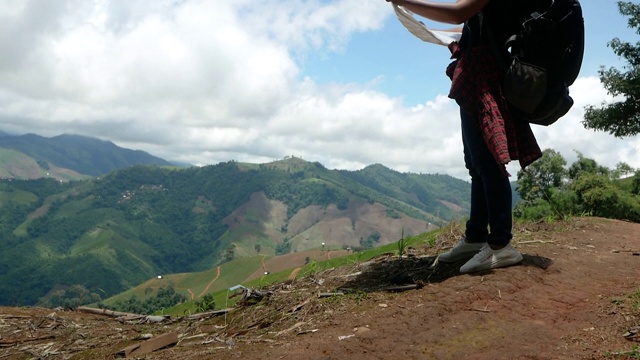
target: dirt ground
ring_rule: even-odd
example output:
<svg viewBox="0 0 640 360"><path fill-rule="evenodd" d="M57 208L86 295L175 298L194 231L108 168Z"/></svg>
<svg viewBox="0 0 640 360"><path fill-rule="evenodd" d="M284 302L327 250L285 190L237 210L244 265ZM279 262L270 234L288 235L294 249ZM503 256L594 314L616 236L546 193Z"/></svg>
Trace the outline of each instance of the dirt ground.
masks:
<svg viewBox="0 0 640 360"><path fill-rule="evenodd" d="M453 231L439 239L435 248L410 249L410 255L401 259L391 254L340 269L318 269L301 279L263 289L269 298L254 304L249 300L223 315L194 318L183 317L169 318L157 323L136 319L39 308L0 308L0 359L113 359L127 346L141 344L142 349L164 334L175 336L177 343L136 356L145 359L527 359L640 359L640 224L596 218L576 218L567 223L542 223L516 227L514 244L524 255L523 264L480 274L461 275L456 271L461 264L449 265L434 264L435 255L451 245L459 235Z"/></svg>

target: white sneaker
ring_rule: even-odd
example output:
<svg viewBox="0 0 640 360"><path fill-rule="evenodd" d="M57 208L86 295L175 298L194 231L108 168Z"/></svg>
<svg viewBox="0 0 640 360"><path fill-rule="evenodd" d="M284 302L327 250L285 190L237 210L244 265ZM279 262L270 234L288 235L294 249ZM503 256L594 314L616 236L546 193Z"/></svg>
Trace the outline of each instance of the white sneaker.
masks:
<svg viewBox="0 0 640 360"><path fill-rule="evenodd" d="M481 250L486 243L467 243L466 238L462 238L447 252L443 253L438 256L438 262L449 263L472 258L473 256Z"/></svg>
<svg viewBox="0 0 640 360"><path fill-rule="evenodd" d="M460 273L467 273L490 269L500 268L516 264L522 261L523 257L510 243L503 248L498 250L494 250L487 244L472 258L460 268Z"/></svg>

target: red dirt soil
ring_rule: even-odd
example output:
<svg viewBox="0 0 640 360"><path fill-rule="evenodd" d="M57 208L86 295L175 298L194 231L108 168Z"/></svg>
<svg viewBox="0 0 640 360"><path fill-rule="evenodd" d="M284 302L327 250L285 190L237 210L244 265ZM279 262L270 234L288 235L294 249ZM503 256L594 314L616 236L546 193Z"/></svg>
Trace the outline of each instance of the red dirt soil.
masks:
<svg viewBox="0 0 640 360"><path fill-rule="evenodd" d="M105 316L29 308L0 308L0 358L108 359L124 347L140 342L140 334L160 335L175 330L181 340L176 345L149 353L144 359L513 359L615 359L638 358L640 336L624 337L629 330L640 331L640 224L596 218L578 218L566 223L547 224L543 223L516 227L514 245L525 255L522 265L472 275L459 275L456 265L430 267L436 254L452 244L458 233L439 240L436 248L413 249L413 256L402 259L390 255L346 269L330 269L306 278L272 287L269 301L240 307L226 316L199 320L176 319L164 324L127 324ZM408 277L418 282L418 289L396 292L384 291ZM345 295L319 298L318 293L339 291L350 292Z"/></svg>

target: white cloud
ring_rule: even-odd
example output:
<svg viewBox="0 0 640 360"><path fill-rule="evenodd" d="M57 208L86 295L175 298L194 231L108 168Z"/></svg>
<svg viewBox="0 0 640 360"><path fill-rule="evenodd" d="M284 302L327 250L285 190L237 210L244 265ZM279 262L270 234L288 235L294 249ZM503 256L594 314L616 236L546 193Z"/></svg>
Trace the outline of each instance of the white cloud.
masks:
<svg viewBox="0 0 640 360"><path fill-rule="evenodd" d="M32 132L47 136L70 133L99 137L129 148L141 149L166 159L202 165L230 160L264 162L292 155L319 162L330 168L357 169L376 162L401 171L448 174L467 179L462 159L458 109L454 102L442 95L410 109L398 98L391 97L376 89L386 74L380 74L363 84L347 83L338 78L332 83L318 83L302 74L305 58L343 50L354 34L381 29L392 10L385 1L259 0L140 0L118 1L96 0L38 1L4 1L0 7L0 44L7 54L0 61L0 119L3 131ZM596 78L583 78L571 88L576 104L568 116L548 129L535 128L542 147L558 148L568 160L577 150L609 167L622 160L638 168L638 138L620 140L584 129L580 123L584 104L598 104L607 96Z"/></svg>
<svg viewBox="0 0 640 360"><path fill-rule="evenodd" d="M585 77L577 80L571 87L571 94L575 102L574 106L567 115L548 128L540 127L534 127L534 132L542 148L552 148L560 152L570 164L577 160L577 151L585 156L593 159L600 164L612 168L620 162L625 162L635 168L640 168L640 159L638 151L640 147L640 136L617 138L607 133L584 129L582 122L584 115L584 107L588 105L600 106L604 102L609 102L613 100L603 87L598 78L592 77Z"/></svg>

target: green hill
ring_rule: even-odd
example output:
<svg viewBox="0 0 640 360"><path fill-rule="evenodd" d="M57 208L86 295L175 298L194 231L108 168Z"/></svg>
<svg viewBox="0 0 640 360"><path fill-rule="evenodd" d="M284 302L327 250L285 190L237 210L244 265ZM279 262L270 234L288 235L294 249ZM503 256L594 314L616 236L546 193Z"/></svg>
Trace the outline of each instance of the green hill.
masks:
<svg viewBox="0 0 640 360"><path fill-rule="evenodd" d="M0 137L0 177L7 178L29 179L45 177L45 173L54 171L59 172L63 169L70 174L81 174L85 177L105 175L112 171L139 164L166 166L173 164L142 151L126 149L117 146L111 142L83 136L66 134L48 138L33 134L14 136L5 134ZM22 157L32 159L27 162L20 161L7 164L5 159L12 155L21 154ZM76 180L79 176L61 175L56 177L61 180ZM38 166L31 165L34 160ZM5 150L13 150L6 153ZM38 174L33 171L40 171Z"/></svg>
<svg viewBox="0 0 640 360"><path fill-rule="evenodd" d="M71 170L53 165L43 160L37 160L18 151L2 148L0 148L0 179L32 179L49 177L55 179L63 181L79 180L89 178L89 176L81 174Z"/></svg>
<svg viewBox="0 0 640 360"><path fill-rule="evenodd" d="M121 292L162 274L209 271L234 260L259 255L270 256L318 250L323 242L328 249L358 249L393 243L403 236L417 235L464 216L468 210L469 183L448 176L399 173L378 164L356 172L325 169L321 164L290 158L267 164L221 163L217 165L182 169L139 165L115 171L101 178L66 182L49 179L0 181L0 305L33 304L52 290L66 286L81 285L105 298Z"/></svg>

